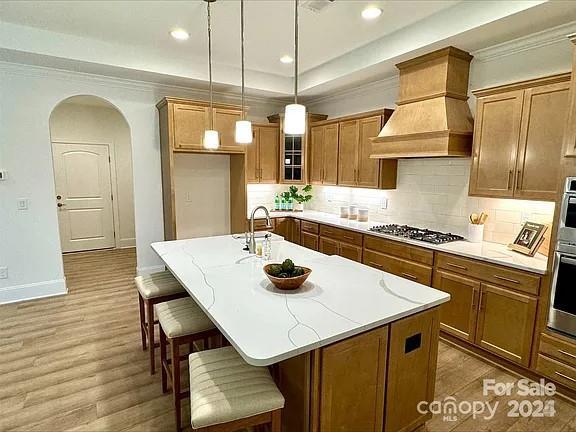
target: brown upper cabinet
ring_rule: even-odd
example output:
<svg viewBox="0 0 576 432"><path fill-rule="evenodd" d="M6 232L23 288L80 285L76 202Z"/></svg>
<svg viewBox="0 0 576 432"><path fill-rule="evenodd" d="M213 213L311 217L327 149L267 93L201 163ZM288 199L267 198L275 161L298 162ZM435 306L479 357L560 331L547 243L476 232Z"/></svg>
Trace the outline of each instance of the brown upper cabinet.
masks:
<svg viewBox="0 0 576 432"><path fill-rule="evenodd" d="M304 135L298 136L285 135L283 131L283 114L275 114L268 117L269 122L275 124L279 124L280 145L279 152L279 183L288 184L306 184L308 181L308 147L310 139L310 127L311 123L325 120L328 116L319 114L307 113L307 131Z"/></svg>
<svg viewBox="0 0 576 432"><path fill-rule="evenodd" d="M338 177L337 175L338 163L339 130L338 123L310 127L310 169L309 182L313 184L336 185Z"/></svg>
<svg viewBox="0 0 576 432"><path fill-rule="evenodd" d="M248 183L276 183L278 180L278 158L279 136L279 130L278 125L270 124L265 124L261 125L253 124L253 143L246 145L246 179Z"/></svg>
<svg viewBox="0 0 576 432"><path fill-rule="evenodd" d="M220 135L220 147L216 150L208 150L203 147L203 141L204 131L210 127L210 107L208 102L173 98L165 98L156 105L159 111L167 110L167 124L168 140L173 151L180 152L225 153L244 153L244 145L235 144L234 134L236 121L241 119L242 112L240 107L226 104L213 104L214 128Z"/></svg>
<svg viewBox="0 0 576 432"><path fill-rule="evenodd" d="M569 99L570 74L564 74L473 92L477 97L477 111L475 123L473 157L470 184L470 195L481 196L544 200L554 200L556 195L558 172L560 164L565 125L568 113Z"/></svg>
<svg viewBox="0 0 576 432"><path fill-rule="evenodd" d="M322 184L370 188L392 189L396 188L397 160L383 160L370 158L371 149L372 145L370 139L378 135L384 122L390 117L393 111L386 109L337 118L315 124L311 127L310 144L310 182L314 184Z"/></svg>

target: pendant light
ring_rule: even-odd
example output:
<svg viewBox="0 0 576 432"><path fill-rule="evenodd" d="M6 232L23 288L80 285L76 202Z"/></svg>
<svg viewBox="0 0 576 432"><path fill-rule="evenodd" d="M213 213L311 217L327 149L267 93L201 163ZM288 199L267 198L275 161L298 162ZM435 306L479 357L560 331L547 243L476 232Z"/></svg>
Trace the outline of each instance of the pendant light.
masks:
<svg viewBox="0 0 576 432"><path fill-rule="evenodd" d="M252 123L245 119L245 81L244 50L244 0L240 0L241 15L241 80L241 110L242 108L241 120L236 122L235 129L235 141L239 144L249 144L253 142Z"/></svg>
<svg viewBox="0 0 576 432"><path fill-rule="evenodd" d="M298 0L295 0L295 20L294 33L295 37L294 62L294 103L292 104L286 105L285 109L284 126L284 133L288 135L304 135L306 127L306 108L304 105L298 104L298 29Z"/></svg>
<svg viewBox="0 0 576 432"><path fill-rule="evenodd" d="M212 52L211 29L211 13L210 6L212 2L217 0L204 0L207 4L208 41L209 74L209 79L210 85L209 89L210 99L210 129L205 130L203 144L204 148L213 150L219 148L219 135L218 131L214 130L213 94L212 69Z"/></svg>

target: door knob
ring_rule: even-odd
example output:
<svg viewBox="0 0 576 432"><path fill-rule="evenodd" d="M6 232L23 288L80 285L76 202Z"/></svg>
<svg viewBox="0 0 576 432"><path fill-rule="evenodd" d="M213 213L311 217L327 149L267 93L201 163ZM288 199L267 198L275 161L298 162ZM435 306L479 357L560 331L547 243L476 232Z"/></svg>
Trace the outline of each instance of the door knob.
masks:
<svg viewBox="0 0 576 432"><path fill-rule="evenodd" d="M59 200L62 198L61 195L57 195L56 197L58 201Z"/></svg>
<svg viewBox="0 0 576 432"><path fill-rule="evenodd" d="M59 207L62 207L66 204L61 203L57 203L58 208Z"/></svg>

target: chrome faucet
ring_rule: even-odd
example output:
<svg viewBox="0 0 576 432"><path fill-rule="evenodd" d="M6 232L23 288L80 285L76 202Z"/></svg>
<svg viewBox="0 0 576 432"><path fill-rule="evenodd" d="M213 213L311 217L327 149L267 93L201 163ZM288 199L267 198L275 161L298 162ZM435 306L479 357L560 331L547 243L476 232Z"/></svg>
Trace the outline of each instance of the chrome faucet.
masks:
<svg viewBox="0 0 576 432"><path fill-rule="evenodd" d="M254 229L254 217L256 212L260 209L264 210L266 217L266 224L267 222L266 228L272 228L272 224L268 209L264 206L259 206L254 208L251 214L250 221L250 235L248 247L249 253L253 254L256 253L256 245Z"/></svg>

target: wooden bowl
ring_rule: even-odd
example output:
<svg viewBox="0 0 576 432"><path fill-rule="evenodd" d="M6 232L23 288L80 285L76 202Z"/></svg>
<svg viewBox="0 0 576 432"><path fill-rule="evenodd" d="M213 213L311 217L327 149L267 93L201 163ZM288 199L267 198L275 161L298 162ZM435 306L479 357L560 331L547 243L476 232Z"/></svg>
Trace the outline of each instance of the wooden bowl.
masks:
<svg viewBox="0 0 576 432"><path fill-rule="evenodd" d="M269 267L273 265L279 265L272 263L264 266L264 271L269 279L278 289L283 290L295 290L301 286L306 280L311 273L311 269L305 267L299 266L304 270L304 274L300 276L288 278L280 278L272 276L268 272Z"/></svg>

